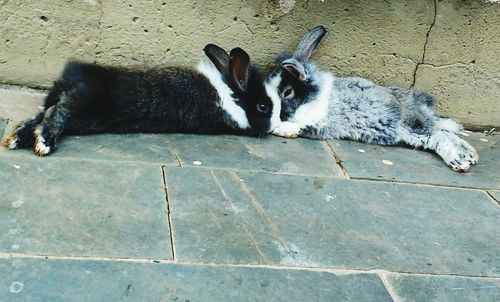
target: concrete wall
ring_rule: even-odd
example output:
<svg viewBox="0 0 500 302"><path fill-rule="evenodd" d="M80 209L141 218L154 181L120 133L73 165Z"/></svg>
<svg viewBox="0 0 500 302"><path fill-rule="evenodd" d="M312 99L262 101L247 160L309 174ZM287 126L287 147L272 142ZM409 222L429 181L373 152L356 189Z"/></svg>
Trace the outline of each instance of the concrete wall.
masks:
<svg viewBox="0 0 500 302"><path fill-rule="evenodd" d="M341 75L359 75L380 83L421 89L433 93L439 100L439 112L459 119L467 125L477 127L500 126L500 4L495 0L427 0L423 1L373 0L276 0L232 1L174 0L152 1L112 0L105 1L91 0L0 0L0 82L37 87L48 87L69 57L115 65L158 64L194 65L203 55L201 49L207 42L215 43L229 49L238 45L247 50L255 61L261 65L269 64L276 52L286 49L293 50L300 37L309 29L321 23L330 30L313 58L324 68L334 71Z"/></svg>

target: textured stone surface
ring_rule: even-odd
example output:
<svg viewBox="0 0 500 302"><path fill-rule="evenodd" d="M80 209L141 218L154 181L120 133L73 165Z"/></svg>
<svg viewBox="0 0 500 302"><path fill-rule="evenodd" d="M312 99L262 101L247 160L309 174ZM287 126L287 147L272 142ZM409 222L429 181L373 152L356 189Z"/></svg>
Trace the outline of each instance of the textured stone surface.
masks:
<svg viewBox="0 0 500 302"><path fill-rule="evenodd" d="M2 118L0 118L0 138L1 138L5 130L6 124L7 124L7 120L6 120Z"/></svg>
<svg viewBox="0 0 500 302"><path fill-rule="evenodd" d="M178 166L178 162L173 153L167 146L167 134L102 134L100 135L78 136L70 136L62 138L58 146L58 150L50 157L59 158L89 159L96 160L106 160L130 162L147 162L173 166Z"/></svg>
<svg viewBox="0 0 500 302"><path fill-rule="evenodd" d="M32 116L39 111L38 107L43 105L43 99L46 95L44 91L17 87L13 86L0 86L0 116L8 119L16 123Z"/></svg>
<svg viewBox="0 0 500 302"><path fill-rule="evenodd" d="M498 105L500 81L500 67L495 50L500 47L500 40L498 22L500 18L500 5L483 1L463 1L448 0L444 1L436 1L437 7L437 17L429 36L424 65L418 70L416 87L432 92L439 99L439 109L442 114L451 115L470 125L476 124L481 120L480 124L498 126L500 122L500 106Z"/></svg>
<svg viewBox="0 0 500 302"><path fill-rule="evenodd" d="M390 297L378 276L374 274L360 274L338 275L328 273L293 270L281 270L258 268L238 268L168 264L151 264L92 261L56 261L44 260L13 259L0 261L0 284L4 284L0 296L1 301L106 301L246 301L390 301Z"/></svg>
<svg viewBox="0 0 500 302"><path fill-rule="evenodd" d="M3 231L0 236L0 253L16 253L42 255L62 255L133 258L138 257L147 257L168 259L172 257L166 211L163 182L160 167L119 163L97 163L82 161L67 161L49 158L21 157L0 156L0 227Z"/></svg>
<svg viewBox="0 0 500 302"><path fill-rule="evenodd" d="M223 188L217 175L234 176L235 172L216 171L185 168L180 169L167 169L166 173L169 201L173 214L173 227L175 234L176 257L182 260L200 260L206 262L246 263L250 264L267 263L267 256L263 255L258 243L250 231L251 221L242 219L239 214L241 207L235 203L241 200L245 206L246 198L240 195L231 195L225 190L234 190L234 185ZM248 211L250 215L255 216L254 209L246 207L244 210Z"/></svg>
<svg viewBox="0 0 500 302"><path fill-rule="evenodd" d="M3 135L5 136L9 135L15 126L20 122L32 116L39 111L38 107L42 105L44 95L46 94L38 90L26 89L9 86L9 87L0 86L0 117L1 117L9 121Z"/></svg>
<svg viewBox="0 0 500 302"><path fill-rule="evenodd" d="M417 75L416 88L430 92L437 98L437 109L440 114L447 116L451 116L460 120L469 129L473 129L479 126L489 128L500 125L500 105L497 103L500 98L500 78L493 73L489 73L487 69L481 66L471 65L455 64L441 67L437 67L429 65L424 65L420 67Z"/></svg>
<svg viewBox="0 0 500 302"><path fill-rule="evenodd" d="M216 171L182 168L170 168L166 170L178 258L206 262L253 263L269 263L295 266L367 269L379 268L394 271L484 275L499 276L500 244L497 239L500 235L497 225L500 215L500 210L483 191L461 190L349 180L342 180L227 171Z"/></svg>
<svg viewBox="0 0 500 302"><path fill-rule="evenodd" d="M350 4L342 1L326 1L322 3L304 3L293 1L257 1L251 2L231 1L222 6L217 3L193 0L180 3L171 0L151 3L86 1L61 3L54 1L24 3L28 10L15 3L3 3L1 13L4 18L1 65L2 81L45 86L57 75L66 59L72 57L114 64L159 64L170 63L192 66L201 56L201 50L206 43L217 43L226 48L241 46L248 49L258 62L266 65L276 52L294 47L307 28L324 23L331 31L331 37L321 51L320 62L344 65L349 58L358 58L357 65L372 66L374 58L395 53L415 60L420 58L427 28L432 21L432 15L426 3L375 2ZM395 70L410 76L412 72L411 64L406 66L377 59L379 69L364 70L364 75L376 75L377 79L388 78L400 82L399 77L389 75ZM416 39L423 42L418 45L412 42ZM398 41L398 50L394 46L394 41Z"/></svg>
<svg viewBox="0 0 500 302"><path fill-rule="evenodd" d="M343 177L343 172L337 164L327 144L321 141L305 139L297 139L293 140L270 136L260 139L251 137L231 136L207 136L174 134L167 137L171 147L176 153L183 166L213 167L218 168L297 175L309 175Z"/></svg>
<svg viewBox="0 0 500 302"><path fill-rule="evenodd" d="M414 72L417 64L422 62L426 41L424 65L418 67L416 87L434 93L440 101L440 111L458 118L467 123L482 126L499 125L498 110L485 109L495 107L500 83L497 76L500 66L496 58L499 41L498 37L500 5L481 1L367 1L349 2L337 0L325 1L264 0L248 1L233 0L221 5L216 2L191 0L180 3L172 0L140 3L132 1L113 2L99 1L69 1L63 3L53 0L47 1L0 2L1 35L0 48L0 82L47 87L59 73L68 57L116 65L158 65L169 64L192 66L203 56L201 50L206 43L216 43L227 49L238 46L248 50L251 56L261 65L268 65L276 53L285 50L292 50L307 30L319 24L324 25L330 30L314 57L320 65L341 75L357 75L366 77L379 83L409 87L414 80ZM458 67L443 69L432 65Z"/></svg>
<svg viewBox="0 0 500 302"><path fill-rule="evenodd" d="M431 301L479 301L500 301L500 279L472 278L449 276L436 276L389 274L387 277L388 282L392 289L392 291L397 297L397 301L420 301L424 302Z"/></svg>
<svg viewBox="0 0 500 302"><path fill-rule="evenodd" d="M477 150L480 156L479 164L473 167L466 173L458 173L453 171L445 165L441 158L434 154L429 152L407 148L391 147L386 147L341 140L334 140L329 142L333 150L337 153L349 175L354 178L364 178L369 179L445 185L478 188L493 188L500 189L500 145L500 135L486 135L482 133L466 133L467 137L461 136L470 142ZM390 161L392 165L383 164L384 159Z"/></svg>
<svg viewBox="0 0 500 302"><path fill-rule="evenodd" d="M167 145L167 134L100 134L98 135L68 136L61 137L58 142L56 151L48 156L55 159L85 160L100 161L109 161L135 163L153 163L170 166L178 166L179 164L174 154ZM37 157L32 149L23 149L9 150L2 147L0 150L0 156L27 157ZM11 131L14 126L9 122L8 130L5 135Z"/></svg>
<svg viewBox="0 0 500 302"><path fill-rule="evenodd" d="M499 202L499 206L500 204L500 191L494 190L490 190L488 191L491 196L492 196L495 201Z"/></svg>

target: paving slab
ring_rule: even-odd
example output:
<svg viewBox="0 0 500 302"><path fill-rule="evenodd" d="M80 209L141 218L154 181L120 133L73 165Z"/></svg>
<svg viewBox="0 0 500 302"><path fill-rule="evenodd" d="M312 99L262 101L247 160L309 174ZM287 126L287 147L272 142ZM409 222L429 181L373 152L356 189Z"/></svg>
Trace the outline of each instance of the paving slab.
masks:
<svg viewBox="0 0 500 302"><path fill-rule="evenodd" d="M488 301L500 301L500 279L476 278L472 278L452 276L409 275L403 274L387 274L387 280L398 301L413 301L417 302L440 301L446 302L447 301L475 301L479 302Z"/></svg>
<svg viewBox="0 0 500 302"><path fill-rule="evenodd" d="M488 192L492 197L495 201L500 202L500 191L494 190L488 190ZM500 206L500 203L499 204Z"/></svg>
<svg viewBox="0 0 500 302"><path fill-rule="evenodd" d="M3 87L0 85L1 106L0 107L0 116L13 121L17 123L34 115L39 111L38 107L43 105L43 100L46 94L46 93L42 91L22 88Z"/></svg>
<svg viewBox="0 0 500 302"><path fill-rule="evenodd" d="M130 162L143 162L156 163L164 165L169 165L178 166L179 164L173 153L167 146L167 134L98 134L100 135L69 136L62 138L58 146L58 150L50 157L59 158L71 158L97 160L119 161Z"/></svg>
<svg viewBox="0 0 500 302"><path fill-rule="evenodd" d="M182 168L166 168L169 202L171 206L176 250L179 259L221 263L258 263L291 266L326 267L353 269L386 269L391 271L496 276L500 275L500 230L497 225L500 220L500 208L482 191L390 183L315 177L289 176L260 173Z"/></svg>
<svg viewBox="0 0 500 302"><path fill-rule="evenodd" d="M0 294L0 300L5 301L162 301L336 301L392 301L378 276L374 274L359 274L337 275L330 273L293 270L282 270L259 268L246 268L203 266L194 266L178 264L151 264L115 262L62 260L5 259L0 261L0 283L2 287Z"/></svg>
<svg viewBox="0 0 500 302"><path fill-rule="evenodd" d="M476 148L480 157L480 162L466 173L457 173L448 168L438 156L430 152L401 147L386 147L342 140L331 140L329 143L342 162L349 175L354 178L358 178L432 184L475 188L500 189L500 140L500 134L494 135L486 135L482 133L471 133L466 137L462 136ZM383 160L390 161L392 165L384 164Z"/></svg>
<svg viewBox="0 0 500 302"><path fill-rule="evenodd" d="M173 169L166 169L166 178L170 208L173 214L173 228L177 259L211 262L241 263L248 264L263 264L268 263L259 248L258 244L248 230L247 222L241 218L234 203L217 182L220 174L226 176L229 172L190 168ZM234 188L234 184L228 188Z"/></svg>
<svg viewBox="0 0 500 302"><path fill-rule="evenodd" d="M293 140L270 136L261 139L252 137L234 136L227 135L221 136L212 136L173 134L168 137L169 142L177 154L183 166L210 167L228 169L252 171L262 171L281 174L330 176L335 177L344 177L341 169L337 164L327 144L321 141L304 139L297 139Z"/></svg>
<svg viewBox="0 0 500 302"><path fill-rule="evenodd" d="M174 154L168 147L166 134L144 134L136 133L134 134L103 134L72 136L74 135L63 136L59 141L57 145L57 151L48 156L52 158L79 159L90 160L147 163L154 163L164 165L178 166L179 164ZM28 149L8 150L0 145L0 156L21 156L28 157L35 156L32 149Z"/></svg>
<svg viewBox="0 0 500 302"><path fill-rule="evenodd" d="M43 98L47 95L43 92L36 90L13 87L5 87L0 85L0 99L1 104L0 109L0 117L10 121L7 125L4 135L6 135L21 121L31 117L39 111L39 106L43 106Z"/></svg>
<svg viewBox="0 0 500 302"><path fill-rule="evenodd" d="M68 161L60 159L29 157L10 157L0 156L0 243L0 253L14 253L44 255L58 255L139 258L172 258L169 231L166 215L165 194L160 166L120 163Z"/></svg>

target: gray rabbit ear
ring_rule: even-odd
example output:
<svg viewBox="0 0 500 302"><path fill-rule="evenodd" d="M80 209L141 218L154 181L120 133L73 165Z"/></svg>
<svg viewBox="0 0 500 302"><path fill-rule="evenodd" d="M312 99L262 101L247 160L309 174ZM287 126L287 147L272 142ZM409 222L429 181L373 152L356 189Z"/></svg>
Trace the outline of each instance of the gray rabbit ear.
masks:
<svg viewBox="0 0 500 302"><path fill-rule="evenodd" d="M208 58L209 58L216 67L224 76L228 76L229 74L229 65L230 57L225 50L216 45L212 44L207 44L203 49Z"/></svg>
<svg viewBox="0 0 500 302"><path fill-rule="evenodd" d="M317 26L305 35L302 40L299 44L293 56L298 60L303 63L307 63L307 62L315 49L321 40L325 35L327 31L326 31L325 27L321 26Z"/></svg>
<svg viewBox="0 0 500 302"><path fill-rule="evenodd" d="M302 64L294 58L291 58L281 62L281 66L292 75L296 77L298 79L302 81L303 81L307 80L308 76L306 69L305 69L303 64Z"/></svg>

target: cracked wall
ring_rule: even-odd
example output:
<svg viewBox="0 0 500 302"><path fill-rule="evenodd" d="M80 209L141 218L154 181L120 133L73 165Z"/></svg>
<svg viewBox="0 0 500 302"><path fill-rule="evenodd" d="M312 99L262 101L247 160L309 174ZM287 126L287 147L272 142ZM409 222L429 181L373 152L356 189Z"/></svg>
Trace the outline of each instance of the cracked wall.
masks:
<svg viewBox="0 0 500 302"><path fill-rule="evenodd" d="M479 0L373 1L367 0L345 1L335 0L193 1L126 1L72 0L64 1L2 0L0 4L0 82L35 87L48 87L57 76L66 60L72 58L116 65L160 65L169 64L192 66L204 55L201 50L206 43L216 43L228 49L240 45L261 65L268 65L278 51L291 50L307 30L321 23L330 31L313 57L323 68L334 71L338 74L363 76L381 84L417 88L433 93L439 100L438 109L441 114L452 116L472 127L500 126L500 63L497 59L500 47L500 4Z"/></svg>

